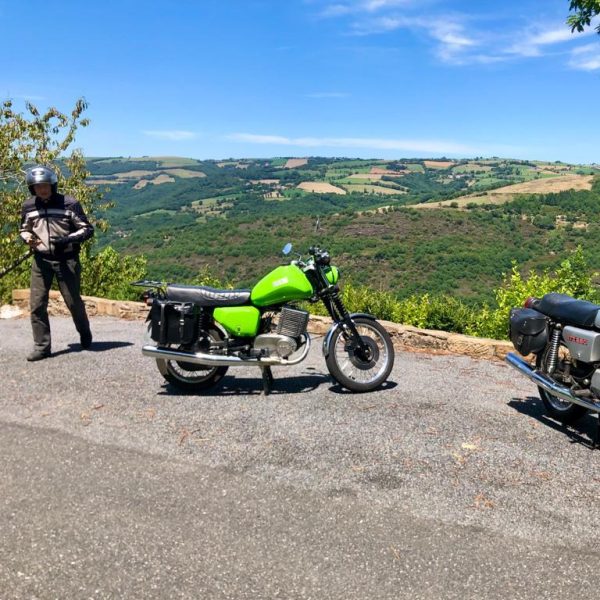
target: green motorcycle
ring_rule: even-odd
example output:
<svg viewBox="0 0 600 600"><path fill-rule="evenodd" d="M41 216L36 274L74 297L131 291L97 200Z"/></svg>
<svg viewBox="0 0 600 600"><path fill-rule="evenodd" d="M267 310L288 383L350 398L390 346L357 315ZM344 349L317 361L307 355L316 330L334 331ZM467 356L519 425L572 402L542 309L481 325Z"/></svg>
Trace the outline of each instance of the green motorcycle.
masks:
<svg viewBox="0 0 600 600"><path fill-rule="evenodd" d="M217 384L224 376L230 366L254 365L262 369L265 394L270 392L273 379L270 367L295 365L305 359L312 343L307 328L310 314L295 303L322 301L334 321L323 342L323 352L328 371L340 385L354 392L366 392L378 388L387 380L394 363L394 349L389 333L372 315L360 313L349 314L343 304L338 286L339 270L331 264L329 252L312 246L305 261L299 256L286 265L277 267L265 276L251 289L221 289L147 281L140 281L132 284L148 288L143 297L151 307L148 317L148 342L142 348L143 355L156 359L159 371L170 384L182 390L200 392ZM286 255L291 254L292 244L287 244L282 251Z"/></svg>

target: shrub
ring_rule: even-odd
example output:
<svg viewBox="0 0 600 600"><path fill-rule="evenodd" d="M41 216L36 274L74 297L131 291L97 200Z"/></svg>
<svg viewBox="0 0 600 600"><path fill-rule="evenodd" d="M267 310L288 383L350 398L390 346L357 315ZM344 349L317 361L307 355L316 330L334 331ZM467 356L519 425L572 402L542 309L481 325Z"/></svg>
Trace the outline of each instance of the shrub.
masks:
<svg viewBox="0 0 600 600"><path fill-rule="evenodd" d="M526 278L522 277L516 261L513 265L510 273L504 275L502 285L495 291L496 307L492 308L484 306L480 311L475 324L469 332L475 335L497 339L506 339L508 335L508 317L511 308L522 306L525 300L530 296L540 297L549 292L557 292L567 294L571 296L596 302L599 300L598 293L593 287L592 279L596 274L592 273L583 255L582 247L578 247L571 256L562 261L555 275L546 270L540 274L531 270Z"/></svg>
<svg viewBox="0 0 600 600"><path fill-rule="evenodd" d="M139 290L132 287L129 283L144 278L146 271L146 261L144 257L123 256L118 254L111 246L105 248L96 255L88 256L82 254L82 294L87 295L119 300L139 300Z"/></svg>

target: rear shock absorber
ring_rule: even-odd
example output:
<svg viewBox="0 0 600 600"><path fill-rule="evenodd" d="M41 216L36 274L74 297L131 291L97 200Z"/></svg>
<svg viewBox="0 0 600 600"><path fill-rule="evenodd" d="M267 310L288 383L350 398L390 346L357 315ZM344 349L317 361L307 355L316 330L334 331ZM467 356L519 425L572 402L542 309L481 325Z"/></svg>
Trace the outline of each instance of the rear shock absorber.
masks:
<svg viewBox="0 0 600 600"><path fill-rule="evenodd" d="M197 340L200 341L206 340L210 327L211 323L211 316L206 308L201 308L198 316L197 325Z"/></svg>
<svg viewBox="0 0 600 600"><path fill-rule="evenodd" d="M560 342L561 332L561 327L557 324L553 330L547 361L547 373L551 375L555 372L558 357L558 351Z"/></svg>

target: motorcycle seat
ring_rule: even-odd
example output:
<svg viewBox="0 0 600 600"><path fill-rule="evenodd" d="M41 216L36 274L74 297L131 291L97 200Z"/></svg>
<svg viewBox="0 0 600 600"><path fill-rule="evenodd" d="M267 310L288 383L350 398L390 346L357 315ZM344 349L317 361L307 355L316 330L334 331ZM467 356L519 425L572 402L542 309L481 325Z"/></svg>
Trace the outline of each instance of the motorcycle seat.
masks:
<svg viewBox="0 0 600 600"><path fill-rule="evenodd" d="M537 310L563 324L571 325L590 328L594 326L599 327L600 321L596 323L600 306L584 300L577 300L565 294L555 293L549 293L544 295L536 309Z"/></svg>
<svg viewBox="0 0 600 600"><path fill-rule="evenodd" d="M205 286L198 286L175 284L167 285L166 299L175 302L191 303L202 306L234 306L246 304L249 300L252 291L248 289L218 289Z"/></svg>

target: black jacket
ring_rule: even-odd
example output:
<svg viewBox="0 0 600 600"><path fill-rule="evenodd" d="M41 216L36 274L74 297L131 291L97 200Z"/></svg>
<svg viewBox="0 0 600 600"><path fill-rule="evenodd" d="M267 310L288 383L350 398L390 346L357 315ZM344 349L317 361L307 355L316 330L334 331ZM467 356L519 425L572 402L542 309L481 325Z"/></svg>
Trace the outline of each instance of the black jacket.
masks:
<svg viewBox="0 0 600 600"><path fill-rule="evenodd" d="M23 203L20 233L23 240L27 243L33 235L37 236L41 242L35 249L35 253L53 259L58 260L73 257L79 254L81 243L94 235L94 228L89 222L79 202L73 197L60 194L53 194L46 202L38 197L31 197ZM68 244L57 247L49 240L54 236L63 237L68 236Z"/></svg>

